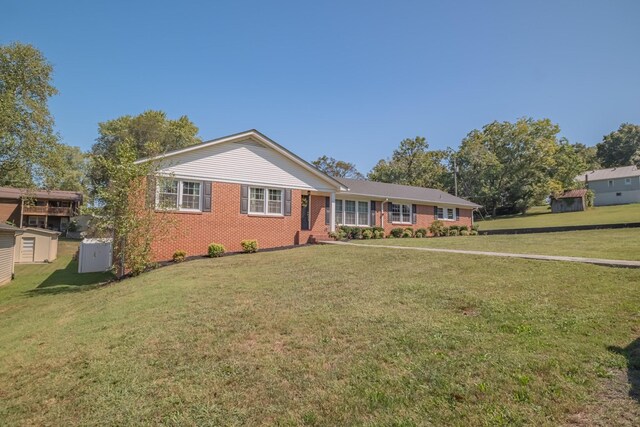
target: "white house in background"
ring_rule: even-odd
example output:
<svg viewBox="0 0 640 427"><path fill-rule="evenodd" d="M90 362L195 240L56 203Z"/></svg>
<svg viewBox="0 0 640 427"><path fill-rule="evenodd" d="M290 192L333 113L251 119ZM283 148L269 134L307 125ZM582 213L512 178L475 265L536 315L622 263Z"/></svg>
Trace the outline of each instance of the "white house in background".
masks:
<svg viewBox="0 0 640 427"><path fill-rule="evenodd" d="M640 203L640 170L635 166L625 166L621 167L588 171L576 177L576 180L585 183L586 187L594 191L595 195L595 199L594 203L596 206Z"/></svg>

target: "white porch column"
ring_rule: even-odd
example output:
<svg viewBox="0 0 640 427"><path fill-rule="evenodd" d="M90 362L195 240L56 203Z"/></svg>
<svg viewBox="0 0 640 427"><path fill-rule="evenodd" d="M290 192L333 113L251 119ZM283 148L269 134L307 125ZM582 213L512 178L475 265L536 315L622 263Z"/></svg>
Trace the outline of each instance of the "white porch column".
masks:
<svg viewBox="0 0 640 427"><path fill-rule="evenodd" d="M331 232L335 232L336 228L335 213L335 193L331 192L333 193L330 193L330 230Z"/></svg>

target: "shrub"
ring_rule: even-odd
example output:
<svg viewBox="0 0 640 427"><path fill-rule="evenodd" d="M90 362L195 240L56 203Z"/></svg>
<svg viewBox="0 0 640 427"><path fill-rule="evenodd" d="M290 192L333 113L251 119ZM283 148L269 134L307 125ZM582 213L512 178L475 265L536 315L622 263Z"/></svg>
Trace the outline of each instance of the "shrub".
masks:
<svg viewBox="0 0 640 427"><path fill-rule="evenodd" d="M225 247L221 244L220 244L213 243L208 246L208 256L211 257L221 257L225 252Z"/></svg>
<svg viewBox="0 0 640 427"><path fill-rule="evenodd" d="M594 206L595 196L595 194L593 190L589 189L586 194L585 196L587 208L590 208Z"/></svg>
<svg viewBox="0 0 640 427"><path fill-rule="evenodd" d="M447 235L447 228L445 227L443 222L439 220L436 220L430 225L429 230L433 236L438 237Z"/></svg>
<svg viewBox="0 0 640 427"><path fill-rule="evenodd" d="M420 229L416 230L415 237L427 237L428 235L428 230L425 228L418 228Z"/></svg>
<svg viewBox="0 0 640 427"><path fill-rule="evenodd" d="M465 229L464 230L460 230L459 232L460 236L469 236L469 231Z"/></svg>
<svg viewBox="0 0 640 427"><path fill-rule="evenodd" d="M425 236L421 233L423 232L417 231L416 232L414 236L416 238L422 238Z"/></svg>
<svg viewBox="0 0 640 427"><path fill-rule="evenodd" d="M363 229L364 228L358 227L341 226L339 230L343 232L346 239L362 239L362 235Z"/></svg>
<svg viewBox="0 0 640 427"><path fill-rule="evenodd" d="M258 244L257 240L244 240L240 242L244 253L254 253L258 251Z"/></svg>
<svg viewBox="0 0 640 427"><path fill-rule="evenodd" d="M172 257L174 262L179 263L184 261L186 257L186 252L182 250L176 250L173 255L173 257Z"/></svg>
<svg viewBox="0 0 640 427"><path fill-rule="evenodd" d="M372 227L371 229L374 233L374 235L376 231L378 232L382 232L384 236L384 229L383 227L375 226L376 227Z"/></svg>
<svg viewBox="0 0 640 427"><path fill-rule="evenodd" d="M403 238L410 238L414 236L414 232L413 228L409 227L408 227L403 230L402 235Z"/></svg>
<svg viewBox="0 0 640 427"><path fill-rule="evenodd" d="M465 231L469 231L469 229L467 225L461 225L457 227L460 232Z"/></svg>
<svg viewBox="0 0 640 427"><path fill-rule="evenodd" d="M449 228L448 233L449 236L458 236L459 234L459 230L456 228Z"/></svg>
<svg viewBox="0 0 640 427"><path fill-rule="evenodd" d="M459 231L460 229L458 225L453 225L449 226L449 231L456 230L454 231Z"/></svg>
<svg viewBox="0 0 640 427"><path fill-rule="evenodd" d="M373 236L373 231L369 229L364 229L362 232L362 238L367 240L372 238Z"/></svg>
<svg viewBox="0 0 640 427"><path fill-rule="evenodd" d="M477 231L475 232L479 231L479 225L476 224L472 226L472 230Z"/></svg>
<svg viewBox="0 0 640 427"><path fill-rule="evenodd" d="M384 237L384 230L375 230L373 231L374 235L374 238L377 239L383 239Z"/></svg>
<svg viewBox="0 0 640 427"><path fill-rule="evenodd" d="M402 235L404 230L401 228L393 228L390 232L390 236L396 238L400 238Z"/></svg>
<svg viewBox="0 0 640 427"><path fill-rule="evenodd" d="M473 228L469 233L470 236L474 236L478 235L478 231L477 230L473 230Z"/></svg>

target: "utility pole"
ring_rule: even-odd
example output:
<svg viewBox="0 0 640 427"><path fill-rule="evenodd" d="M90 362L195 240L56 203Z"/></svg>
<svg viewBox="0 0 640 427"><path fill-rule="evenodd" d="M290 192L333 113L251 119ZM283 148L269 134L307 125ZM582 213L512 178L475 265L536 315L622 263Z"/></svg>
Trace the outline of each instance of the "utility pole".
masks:
<svg viewBox="0 0 640 427"><path fill-rule="evenodd" d="M457 175L458 171L457 162L455 157L453 158L454 164L454 194L457 198L458 194Z"/></svg>

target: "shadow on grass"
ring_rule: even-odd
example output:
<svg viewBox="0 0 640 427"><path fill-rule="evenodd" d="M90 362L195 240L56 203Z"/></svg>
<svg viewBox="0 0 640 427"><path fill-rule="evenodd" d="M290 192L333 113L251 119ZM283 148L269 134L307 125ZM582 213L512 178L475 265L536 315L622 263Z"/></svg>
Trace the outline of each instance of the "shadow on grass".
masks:
<svg viewBox="0 0 640 427"><path fill-rule="evenodd" d="M110 281L115 277L110 273L99 272L97 273L78 273L78 265L77 261L72 260L63 268L56 270L52 273L43 281L34 288L25 293L32 295L57 294L75 292L89 290Z"/></svg>
<svg viewBox="0 0 640 427"><path fill-rule="evenodd" d="M627 347L623 348L615 346L609 346L608 350L624 356L627 360L627 376L630 387L629 396L640 403L640 338L638 338L630 343Z"/></svg>

